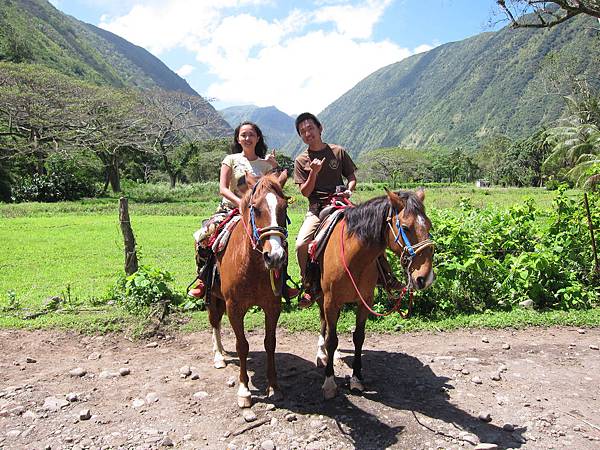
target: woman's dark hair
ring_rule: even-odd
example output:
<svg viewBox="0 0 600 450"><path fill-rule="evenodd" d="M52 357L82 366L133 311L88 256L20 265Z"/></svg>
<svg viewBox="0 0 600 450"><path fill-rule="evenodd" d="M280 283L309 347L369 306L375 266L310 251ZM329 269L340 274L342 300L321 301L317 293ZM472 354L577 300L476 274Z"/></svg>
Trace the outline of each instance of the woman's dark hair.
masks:
<svg viewBox="0 0 600 450"><path fill-rule="evenodd" d="M262 132L259 127L255 123L248 121L244 121L238 125L235 129L234 133L233 142L231 146L231 153L240 153L243 151L242 147L238 142L241 126L248 125L252 126L257 135L258 139L255 149L256 155L261 158L265 158L267 153L267 146L264 139Z"/></svg>
<svg viewBox="0 0 600 450"><path fill-rule="evenodd" d="M299 126L303 121L308 120L312 120L319 129L322 129L322 126L320 122L314 114L307 112L303 112L305 113L302 113L296 118L295 123L296 130L298 134L300 134L299 130Z"/></svg>

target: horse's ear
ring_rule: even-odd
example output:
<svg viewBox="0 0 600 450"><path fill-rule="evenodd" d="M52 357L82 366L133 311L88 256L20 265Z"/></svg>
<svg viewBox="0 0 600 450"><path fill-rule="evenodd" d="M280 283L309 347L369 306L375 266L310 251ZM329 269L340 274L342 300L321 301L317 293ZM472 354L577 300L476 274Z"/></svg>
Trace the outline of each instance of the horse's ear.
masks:
<svg viewBox="0 0 600 450"><path fill-rule="evenodd" d="M280 173L277 178L280 185L283 188L288 178L288 174L287 169L283 169Z"/></svg>
<svg viewBox="0 0 600 450"><path fill-rule="evenodd" d="M404 200L396 193L385 188L388 197L390 201L393 206L400 210L404 208L405 204Z"/></svg>
<svg viewBox="0 0 600 450"><path fill-rule="evenodd" d="M425 199L425 191L423 188L419 188L415 193L418 199L423 203Z"/></svg>
<svg viewBox="0 0 600 450"><path fill-rule="evenodd" d="M251 173L246 171L245 174L246 183L247 183L249 189L252 189L256 184L258 180L258 177L255 176Z"/></svg>

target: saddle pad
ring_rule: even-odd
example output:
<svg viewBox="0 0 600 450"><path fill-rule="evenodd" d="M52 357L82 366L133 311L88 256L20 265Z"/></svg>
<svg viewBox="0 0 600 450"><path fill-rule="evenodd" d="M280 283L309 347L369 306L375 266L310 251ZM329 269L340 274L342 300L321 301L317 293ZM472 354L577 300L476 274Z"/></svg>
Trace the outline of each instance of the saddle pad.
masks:
<svg viewBox="0 0 600 450"><path fill-rule="evenodd" d="M339 209L330 214L321 224L315 234L315 238L309 243L308 252L309 256L312 262L315 262L319 257L325 247L328 240L335 226L344 216L344 209Z"/></svg>
<svg viewBox="0 0 600 450"><path fill-rule="evenodd" d="M215 254L220 252L224 250L227 244L229 238L233 229L242 217L239 215L234 215L223 227L218 235L214 241L212 245L212 249Z"/></svg>

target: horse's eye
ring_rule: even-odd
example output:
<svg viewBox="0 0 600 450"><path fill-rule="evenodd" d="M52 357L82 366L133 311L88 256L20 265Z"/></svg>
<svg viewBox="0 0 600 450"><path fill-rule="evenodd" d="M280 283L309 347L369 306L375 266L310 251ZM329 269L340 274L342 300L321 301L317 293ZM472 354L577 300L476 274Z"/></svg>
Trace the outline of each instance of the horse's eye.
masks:
<svg viewBox="0 0 600 450"><path fill-rule="evenodd" d="M253 205L253 209L255 216L260 216L261 214L261 210L257 208L254 206Z"/></svg>
<svg viewBox="0 0 600 450"><path fill-rule="evenodd" d="M400 226L402 227L403 231L407 232L409 231L409 227L406 225L405 225Z"/></svg>

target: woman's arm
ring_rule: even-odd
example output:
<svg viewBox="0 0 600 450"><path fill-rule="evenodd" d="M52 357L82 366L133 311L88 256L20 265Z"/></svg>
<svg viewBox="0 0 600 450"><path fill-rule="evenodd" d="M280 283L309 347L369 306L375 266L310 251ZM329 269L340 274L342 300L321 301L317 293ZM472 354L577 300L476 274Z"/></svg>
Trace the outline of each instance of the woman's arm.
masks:
<svg viewBox="0 0 600 450"><path fill-rule="evenodd" d="M219 194L234 204L239 207L240 203L240 198L233 193L229 188L230 182L233 175L232 168L226 164L222 164L220 172L219 189Z"/></svg>

